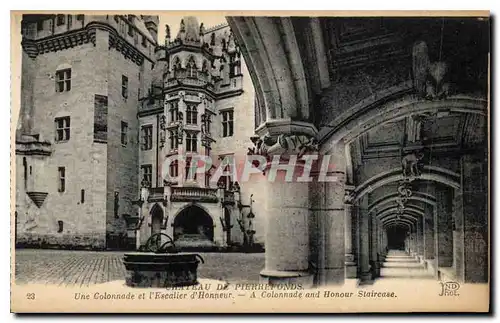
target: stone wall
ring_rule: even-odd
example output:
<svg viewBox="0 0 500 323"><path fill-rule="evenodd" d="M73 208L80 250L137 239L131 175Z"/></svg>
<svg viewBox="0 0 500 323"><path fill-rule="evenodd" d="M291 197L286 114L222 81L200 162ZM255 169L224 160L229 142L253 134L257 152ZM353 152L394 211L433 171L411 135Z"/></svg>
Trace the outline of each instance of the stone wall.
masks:
<svg viewBox="0 0 500 323"><path fill-rule="evenodd" d="M34 59L28 58L23 52L23 75L22 100L24 109L33 107L30 117L33 122L32 134L39 134L40 141L50 141L53 152L50 156L16 155L17 183L16 191L17 231L18 242L24 245L45 245L105 247L106 231L110 240L114 236L127 234L122 214L136 214L136 208L129 202L138 196L138 168L137 103L140 66L127 59L115 49L109 49L109 31L96 30L96 44L89 43L55 52L40 54ZM96 95L108 100L107 131L107 142L94 142L94 116ZM55 118L70 116L70 137L69 141L55 142ZM71 91L56 92L56 70L71 68ZM27 191L49 193L42 205L38 208L27 195ZM58 167L65 167L65 192L58 192ZM128 123L128 142L125 148L121 144L121 120ZM128 76L128 100L123 100L121 92L121 74ZM27 161L29 172L26 189L23 184L23 156ZM115 218L114 192L119 192L118 218ZM151 63L145 59L143 73L151 71ZM26 114L20 116L19 123L26 123ZM62 233L59 227L58 221L62 221Z"/></svg>
<svg viewBox="0 0 500 323"><path fill-rule="evenodd" d="M109 107L108 120L107 189L106 220L107 224L106 229L109 239L109 246L119 243L112 241L126 234L126 223L122 214L130 214L135 215L137 208L130 202L138 198L138 176L139 168L138 163L139 145L137 111L138 104L139 74L141 68L131 60L125 58L117 49L111 49L102 56L108 59L107 65L104 67L106 75ZM121 122L126 122L128 126L127 142L124 146L121 141ZM122 75L128 77L128 94L126 99L122 95ZM151 71L150 61L144 60L144 71ZM108 47L105 34L101 39L104 52ZM118 206L115 205L115 193L118 193Z"/></svg>

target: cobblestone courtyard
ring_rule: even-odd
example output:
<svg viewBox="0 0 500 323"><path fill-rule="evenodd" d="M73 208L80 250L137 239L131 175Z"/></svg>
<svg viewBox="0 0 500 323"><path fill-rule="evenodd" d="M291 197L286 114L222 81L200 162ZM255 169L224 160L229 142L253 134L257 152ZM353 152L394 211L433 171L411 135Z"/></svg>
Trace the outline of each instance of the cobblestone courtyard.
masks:
<svg viewBox="0 0 500 323"><path fill-rule="evenodd" d="M125 274L125 269L122 263L122 258L125 252L109 251L89 251L51 250L35 249L16 249L15 264L16 284L37 283L84 286L118 280L124 280ZM264 267L264 253L199 253L206 262L198 266L198 276L202 278L222 280L233 282L259 282L259 273Z"/></svg>

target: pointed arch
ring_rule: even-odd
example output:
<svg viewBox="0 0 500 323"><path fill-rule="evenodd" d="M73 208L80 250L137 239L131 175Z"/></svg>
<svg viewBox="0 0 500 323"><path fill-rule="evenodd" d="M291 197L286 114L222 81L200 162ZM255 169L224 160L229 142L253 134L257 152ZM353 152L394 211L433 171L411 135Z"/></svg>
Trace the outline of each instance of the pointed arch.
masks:
<svg viewBox="0 0 500 323"><path fill-rule="evenodd" d="M179 56L174 56L172 60L172 70L174 73L179 70L182 69L182 64L180 59Z"/></svg>

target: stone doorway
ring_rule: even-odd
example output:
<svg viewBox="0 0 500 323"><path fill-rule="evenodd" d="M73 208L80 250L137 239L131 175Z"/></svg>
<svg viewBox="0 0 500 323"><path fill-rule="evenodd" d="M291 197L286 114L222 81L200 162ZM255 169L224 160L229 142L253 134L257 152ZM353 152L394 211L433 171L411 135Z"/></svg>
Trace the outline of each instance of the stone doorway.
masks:
<svg viewBox="0 0 500 323"><path fill-rule="evenodd" d="M192 205L182 210L176 217L174 221L174 241L176 242L176 246L183 247L213 247L214 231L214 224L210 215L204 210L196 205Z"/></svg>
<svg viewBox="0 0 500 323"><path fill-rule="evenodd" d="M387 229L388 249L395 250L405 250L405 239L407 235L407 228L400 226L392 226Z"/></svg>

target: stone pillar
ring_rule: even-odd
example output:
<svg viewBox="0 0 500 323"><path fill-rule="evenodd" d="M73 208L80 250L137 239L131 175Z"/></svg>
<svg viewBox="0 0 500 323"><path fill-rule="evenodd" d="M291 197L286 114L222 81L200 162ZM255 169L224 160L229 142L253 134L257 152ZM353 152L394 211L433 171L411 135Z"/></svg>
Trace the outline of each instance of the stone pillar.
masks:
<svg viewBox="0 0 500 323"><path fill-rule="evenodd" d="M453 235L451 219L452 217L452 205L451 192L447 188L437 184L436 189L437 217L436 217L437 245L437 250L436 254L438 267L451 267L453 264Z"/></svg>
<svg viewBox="0 0 500 323"><path fill-rule="evenodd" d="M425 206L424 225L424 236L425 240L424 247L424 259L430 260L435 258L434 237L434 221L433 216L434 212L432 206Z"/></svg>
<svg viewBox="0 0 500 323"><path fill-rule="evenodd" d="M379 276L380 274L379 258L378 247L377 230L378 232L377 221L376 216L372 214L371 217L371 230L370 234L371 238L371 267L372 277L373 279Z"/></svg>
<svg viewBox="0 0 500 323"><path fill-rule="evenodd" d="M355 253L355 247L353 241L353 236L355 236L355 231L353 228L353 219L355 215L356 210L351 201L347 200L344 206L345 210L345 262L346 278L356 278L357 274L357 269ZM353 187L346 188L346 196L349 196Z"/></svg>
<svg viewBox="0 0 500 323"><path fill-rule="evenodd" d="M360 227L360 208L358 204L355 204L354 208L353 209L353 221L352 225L354 230L353 231L353 246L356 263L356 277L359 278L361 277L361 269L360 265L361 253Z"/></svg>
<svg viewBox="0 0 500 323"><path fill-rule="evenodd" d="M437 277L437 272L435 262L435 250L434 227L434 207L426 204L425 208L424 221L425 221L424 234L425 239L424 248L424 257L428 271Z"/></svg>
<svg viewBox="0 0 500 323"><path fill-rule="evenodd" d="M422 260L424 252L424 237L423 230L424 232L422 217L421 217L417 219L417 255L420 261L421 260Z"/></svg>
<svg viewBox="0 0 500 323"><path fill-rule="evenodd" d="M346 234L345 230L346 204L347 200L345 194L345 148L343 144L339 144L326 154L330 156L329 164L332 165L326 174L328 178L332 178L332 180L326 181L318 180L311 184L310 189L312 217L317 218L317 232L310 232L318 235L317 244L318 274L316 280L319 285L324 285L343 284L346 276L346 242L345 238Z"/></svg>
<svg viewBox="0 0 500 323"><path fill-rule="evenodd" d="M270 284L299 283L306 287L313 285L313 271L315 264L311 266L309 262L309 222L311 214L309 207L309 189L310 181L299 181L298 177L302 174L302 169L297 169L297 163L293 160L298 160L296 144L303 143L307 147L307 152L314 150L314 146L308 145L318 132L314 126L308 123L286 119L268 120L256 129L257 136L252 139L256 145L254 155L262 155L267 161L266 177L267 190L273 194L267 201L266 216L265 267L260 273L262 281ZM343 198L343 191L340 200L341 202ZM343 217L343 204L341 212Z"/></svg>
<svg viewBox="0 0 500 323"><path fill-rule="evenodd" d="M455 241L456 241L454 262L457 273L457 278L467 283L487 283L489 279L488 238L488 171L487 158L481 155L475 156L467 155L462 157L461 164L462 188L455 191L455 220L453 224L455 227Z"/></svg>
<svg viewBox="0 0 500 323"><path fill-rule="evenodd" d="M265 249L265 269L260 273L263 281L271 284L288 283L301 283L311 287L312 283L312 275L309 271L309 245L308 228L309 206L308 183L294 183L282 181L280 177L284 171L279 171L278 178L273 182L268 182L270 192L273 192L273 196L267 199L267 219Z"/></svg>
<svg viewBox="0 0 500 323"><path fill-rule="evenodd" d="M359 217L360 223L360 230L359 234L360 244L360 257L359 261L360 271L360 277L361 281L368 281L371 279L370 260L370 246L369 242L370 236L369 226L370 218L368 211L366 197L362 201L360 208L359 207L360 213Z"/></svg>
<svg viewBox="0 0 500 323"><path fill-rule="evenodd" d="M411 233L410 231L409 242L409 246L410 254L413 256L417 255L416 254L416 236L415 232L416 228L415 225L412 229Z"/></svg>

